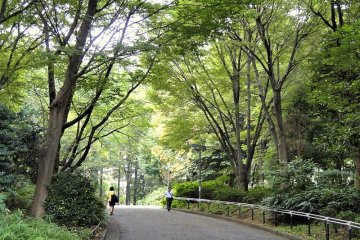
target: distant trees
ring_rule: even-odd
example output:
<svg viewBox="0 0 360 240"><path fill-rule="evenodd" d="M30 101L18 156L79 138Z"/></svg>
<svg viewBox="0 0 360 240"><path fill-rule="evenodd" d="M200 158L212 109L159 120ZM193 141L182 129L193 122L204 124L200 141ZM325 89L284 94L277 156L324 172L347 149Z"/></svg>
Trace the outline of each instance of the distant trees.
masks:
<svg viewBox="0 0 360 240"><path fill-rule="evenodd" d="M291 85L290 81L293 73L304 59L310 50L305 41L312 33L317 23L307 12L299 12L293 15L287 13L295 10L297 6L287 3L285 9L277 6L284 6L286 1L278 1L274 2L266 1L257 5L237 4L227 3L215 4L204 2L189 7L184 0L178 6L181 18L176 22L182 22L187 19L179 28L181 35L190 46L184 50L186 53L179 51L167 52L164 65L169 65L169 75L182 84L183 92L172 86L163 88L178 97L186 96L199 108L230 162L238 183L239 188L247 190L249 183L249 178L256 147L261 136L264 122L267 121L279 161L282 165L290 160L284 120L283 103L282 97L285 93L285 85ZM209 18L209 11L213 14L214 18ZM256 93L260 99L254 99ZM231 7L231 13L226 11Z"/></svg>
<svg viewBox="0 0 360 240"><path fill-rule="evenodd" d="M356 25L356 10L360 6L354 1L350 1L345 4L338 1L327 2L319 1L301 1L297 3L289 1L261 1L256 4L246 4L226 2L216 3L204 1L199 1L195 4L185 0L178 3L175 16L177 38L164 54L162 65L156 67L156 81L152 87L160 94L153 99L161 99L160 111L173 111L168 117L165 139L174 142L175 138L185 142L189 140L213 143L216 138L231 165L232 171L240 188L246 190L250 180L251 172L265 168L257 164L266 158L271 162L269 171L286 166L295 156L305 156L316 161L326 161L324 168L332 168L336 157L341 163L337 168L341 169L346 166L347 158L356 163L358 158L357 129L349 119L358 120L359 114L355 113L358 93L352 86L358 86L356 55L358 53L357 32L352 24ZM340 88L339 83L347 95L339 101L327 98L322 99L327 93L330 98L340 93L329 89L330 86ZM339 155L324 159L317 147L325 148L328 153L334 149ZM333 117L327 116L329 113L325 99L333 104ZM169 143L168 147L185 148L181 144ZM328 30L335 33L329 38L325 35ZM299 92L303 95L298 103L296 99ZM355 170L355 184L357 185L358 170ZM331 143L331 136L335 139L345 137ZM312 108L321 103L317 111ZM341 141L349 143L345 148ZM252 165L255 158L257 169ZM350 51L355 55L342 53ZM320 136L328 136L326 140ZM346 56L346 60L339 56ZM329 123L326 119L332 119ZM326 142L326 146L320 146ZM348 153L340 155L344 151Z"/></svg>

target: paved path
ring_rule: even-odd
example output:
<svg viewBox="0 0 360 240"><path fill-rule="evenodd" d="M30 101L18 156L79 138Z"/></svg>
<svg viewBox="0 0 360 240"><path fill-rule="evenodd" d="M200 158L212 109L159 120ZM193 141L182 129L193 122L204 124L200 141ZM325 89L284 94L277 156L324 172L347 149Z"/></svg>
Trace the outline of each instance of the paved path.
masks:
<svg viewBox="0 0 360 240"><path fill-rule="evenodd" d="M260 230L243 225L215 218L192 214L174 211L169 211L156 207L132 206L116 206L114 214L111 218L107 233L106 240L167 240L171 239L176 240L235 240L285 240L282 237Z"/></svg>

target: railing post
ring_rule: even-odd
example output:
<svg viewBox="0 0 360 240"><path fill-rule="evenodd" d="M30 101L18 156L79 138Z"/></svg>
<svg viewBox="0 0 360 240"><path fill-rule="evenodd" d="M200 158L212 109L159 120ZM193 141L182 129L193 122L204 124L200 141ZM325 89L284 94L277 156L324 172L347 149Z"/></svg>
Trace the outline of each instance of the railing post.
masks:
<svg viewBox="0 0 360 240"><path fill-rule="evenodd" d="M330 232L328 218L326 218L325 226L326 236L326 240L330 240Z"/></svg>
<svg viewBox="0 0 360 240"><path fill-rule="evenodd" d="M308 226L308 234L310 237L311 233L311 219L309 213L307 218Z"/></svg>
<svg viewBox="0 0 360 240"><path fill-rule="evenodd" d="M263 208L263 224L265 224L265 210Z"/></svg>
<svg viewBox="0 0 360 240"><path fill-rule="evenodd" d="M279 209L278 210L258 205L241 203L239 202L237 203L221 201L216 201L205 199L196 199L184 197L177 197L174 199L186 201L187 209L190 210L190 204L196 201L198 210L199 212L201 209L201 200L209 206L207 208L210 212L211 208L211 204L213 203L218 205L218 210L220 210L220 204L226 205L227 216L230 216L230 205L234 203L234 207L238 207L238 218L241 219L242 215L241 210L241 206L244 205L246 209L245 208L245 212L248 212L248 208L251 208L251 218L254 222L254 214L255 208L259 209L259 216L262 208L262 223L266 225L266 210L270 214L269 218L273 221L274 213L275 215L275 226L278 227L279 223L279 212L280 214L280 222L281 220L281 216L286 214L290 214L290 223L291 229L293 229L294 223L294 216L305 217L307 218L308 236L311 236L311 226L312 218L320 220L325 221L325 239L330 240L330 229L331 225L338 226L334 224L338 224L347 227L348 237L347 239L352 240L354 235L356 237L357 234L356 229L360 228L358 224L350 221L344 221L340 219L332 218L321 216L315 215L313 216L309 213L288 211ZM224 214L225 209L221 206L221 213ZM236 214L236 209L232 209L235 211L231 213ZM206 211L206 206L202 206L205 208L202 210ZM335 236L337 232L335 228ZM345 236L346 234L344 231L343 233ZM355 231L352 229L355 228Z"/></svg>
<svg viewBox="0 0 360 240"><path fill-rule="evenodd" d="M352 240L352 233L351 222L349 222L348 230L349 236L349 240Z"/></svg>

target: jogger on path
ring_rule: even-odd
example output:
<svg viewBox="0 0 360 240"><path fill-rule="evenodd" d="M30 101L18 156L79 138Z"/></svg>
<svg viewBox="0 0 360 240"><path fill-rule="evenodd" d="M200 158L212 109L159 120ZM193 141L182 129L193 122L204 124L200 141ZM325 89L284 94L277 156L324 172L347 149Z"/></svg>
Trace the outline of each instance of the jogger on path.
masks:
<svg viewBox="0 0 360 240"><path fill-rule="evenodd" d="M167 210L170 211L172 202L173 200L173 194L171 190L171 187L168 187L168 190L166 191L165 192L167 206Z"/></svg>

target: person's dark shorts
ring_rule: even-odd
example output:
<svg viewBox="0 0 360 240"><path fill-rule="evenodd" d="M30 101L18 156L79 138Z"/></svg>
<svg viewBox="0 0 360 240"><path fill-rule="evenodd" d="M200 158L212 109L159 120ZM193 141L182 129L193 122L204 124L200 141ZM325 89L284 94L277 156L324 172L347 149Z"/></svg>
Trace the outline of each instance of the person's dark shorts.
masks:
<svg viewBox="0 0 360 240"><path fill-rule="evenodd" d="M109 204L109 206L115 206L115 202L110 201Z"/></svg>

